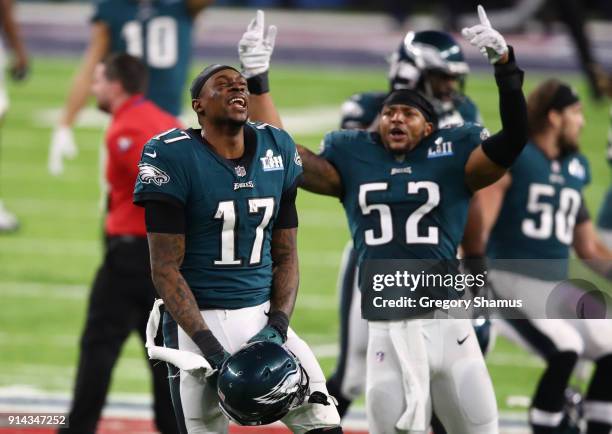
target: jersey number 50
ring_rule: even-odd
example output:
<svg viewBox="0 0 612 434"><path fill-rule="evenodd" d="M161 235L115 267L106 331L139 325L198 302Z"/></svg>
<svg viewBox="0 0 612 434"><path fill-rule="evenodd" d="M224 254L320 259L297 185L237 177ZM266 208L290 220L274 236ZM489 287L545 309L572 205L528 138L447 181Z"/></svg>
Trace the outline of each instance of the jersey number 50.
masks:
<svg viewBox="0 0 612 434"><path fill-rule="evenodd" d="M406 244L438 244L439 239L438 228L431 226L427 228L426 235L419 235L418 230L418 225L421 219L438 205L440 201L440 193L438 184L430 181L419 181L407 183L407 191L408 195L417 194L422 190L427 191L427 201L414 211L408 218L405 224ZM371 246L382 245L390 242L393 238L393 226L391 210L390 206L386 204L368 204L366 199L367 193L375 191L386 191L388 188L388 182L379 182L360 185L358 200L363 215L368 215L374 211L378 212L380 216L380 225L381 227L380 236L376 236L373 229L366 230L364 234L366 244Z"/></svg>
<svg viewBox="0 0 612 434"><path fill-rule="evenodd" d="M561 189L559 195L559 207L555 212L553 204L540 200L544 198L552 199L555 195L555 189L552 185L535 183L530 185L527 207L527 212L535 214L540 214L539 223L534 219L526 218L522 221L522 231L528 237L541 240L546 239L552 236L554 226L556 238L562 243L568 245L572 244L573 238L573 232L576 221L576 217L581 204L581 197L579 192L573 189L567 188Z"/></svg>

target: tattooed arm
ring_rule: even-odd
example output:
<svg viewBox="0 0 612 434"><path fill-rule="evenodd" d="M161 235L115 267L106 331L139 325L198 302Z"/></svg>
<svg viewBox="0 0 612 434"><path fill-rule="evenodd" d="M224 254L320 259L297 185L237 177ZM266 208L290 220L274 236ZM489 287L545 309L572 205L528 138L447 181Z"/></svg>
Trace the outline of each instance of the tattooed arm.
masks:
<svg viewBox="0 0 612 434"><path fill-rule="evenodd" d="M219 342L208 328L201 314L193 293L180 272L179 268L183 260L185 249L185 234L155 233L148 232L148 240L151 260L152 280L157 291L163 300L167 310L180 326L195 343L213 368L218 368L228 355Z"/></svg>
<svg viewBox="0 0 612 434"><path fill-rule="evenodd" d="M337 170L329 161L306 148L300 145L296 145L303 164L303 179L300 187L315 193L337 197L341 197L342 193L342 184L340 176Z"/></svg>
<svg viewBox="0 0 612 434"><path fill-rule="evenodd" d="M199 331L207 329L194 296L191 290L181 274L179 268L183 260L185 249L185 236L182 234L148 233L148 238L151 260L152 279L157 292L163 300L166 308L172 316L188 335L191 336Z"/></svg>
<svg viewBox="0 0 612 434"><path fill-rule="evenodd" d="M280 311L284 313L287 317L291 317L296 300L299 283L299 273L297 249L297 228L292 228L288 229L277 229L273 231L271 248L271 252L273 263L273 276L271 302L270 312Z"/></svg>

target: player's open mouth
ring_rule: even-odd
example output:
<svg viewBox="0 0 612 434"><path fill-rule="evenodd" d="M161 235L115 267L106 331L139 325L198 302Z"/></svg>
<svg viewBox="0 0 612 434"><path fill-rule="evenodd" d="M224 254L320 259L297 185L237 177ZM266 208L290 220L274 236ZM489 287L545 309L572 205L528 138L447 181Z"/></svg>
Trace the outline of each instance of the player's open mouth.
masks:
<svg viewBox="0 0 612 434"><path fill-rule="evenodd" d="M233 97L229 100L228 104L235 107L246 108L247 105L246 98L242 97Z"/></svg>
<svg viewBox="0 0 612 434"><path fill-rule="evenodd" d="M389 132L389 136L393 139L399 140L403 139L407 136L405 132L399 128L392 128Z"/></svg>

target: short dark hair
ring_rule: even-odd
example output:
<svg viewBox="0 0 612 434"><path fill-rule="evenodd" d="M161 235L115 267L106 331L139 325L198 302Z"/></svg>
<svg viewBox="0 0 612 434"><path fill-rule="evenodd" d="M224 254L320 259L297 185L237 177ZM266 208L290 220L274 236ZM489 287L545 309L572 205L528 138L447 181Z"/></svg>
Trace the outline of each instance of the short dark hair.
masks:
<svg viewBox="0 0 612 434"><path fill-rule="evenodd" d="M146 65L140 59L125 53L112 53L106 57L103 63L105 67L105 75L108 80L119 81L126 92L132 95L145 92L148 84L148 73Z"/></svg>

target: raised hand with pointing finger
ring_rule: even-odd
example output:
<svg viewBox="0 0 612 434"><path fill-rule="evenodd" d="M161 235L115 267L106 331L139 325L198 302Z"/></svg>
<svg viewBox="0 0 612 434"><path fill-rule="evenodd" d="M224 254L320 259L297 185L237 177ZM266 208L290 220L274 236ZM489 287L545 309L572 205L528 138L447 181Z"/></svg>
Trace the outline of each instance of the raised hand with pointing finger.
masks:
<svg viewBox="0 0 612 434"><path fill-rule="evenodd" d="M464 28L461 34L487 58L491 64L500 63L506 63L508 56L508 46L503 36L497 30L493 29L491 24L482 5L478 5L477 9L480 23L471 27Z"/></svg>
<svg viewBox="0 0 612 434"><path fill-rule="evenodd" d="M267 32L265 32L264 17L264 12L258 9L256 17L249 24L239 43L238 51L242 67L243 74L247 79L254 76L267 72L269 68L271 56L273 52L277 29L273 24L268 27Z"/></svg>

